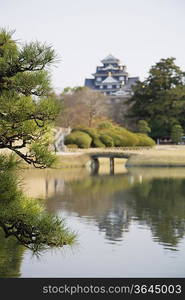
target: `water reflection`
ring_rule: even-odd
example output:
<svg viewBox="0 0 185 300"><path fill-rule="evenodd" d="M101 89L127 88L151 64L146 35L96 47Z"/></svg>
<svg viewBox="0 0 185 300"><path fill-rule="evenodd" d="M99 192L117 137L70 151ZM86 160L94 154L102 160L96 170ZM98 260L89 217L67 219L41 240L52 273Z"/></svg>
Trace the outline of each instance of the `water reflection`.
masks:
<svg viewBox="0 0 185 300"><path fill-rule="evenodd" d="M129 192L132 197L132 201L127 201L128 207L134 207L134 215L137 219L139 223L146 224L151 230L156 241L161 243L166 246L172 247L176 247L179 241L183 238L185 231L185 179L166 178L160 179L155 178L147 182L146 181L139 185L135 185Z"/></svg>
<svg viewBox="0 0 185 300"><path fill-rule="evenodd" d="M60 170L28 170L23 174L24 182L23 188L29 196L44 198L43 202L46 206L48 211L57 213L60 217L65 217L69 227L78 232L79 236L79 249L74 248L73 255L67 248L65 258L60 250L56 250L55 255L48 251L38 260L32 258L32 254L16 243L15 239L9 238L5 240L2 229L0 232L0 277L84 277L175 277L184 276L185 214L185 170L181 168L177 169L146 169L132 168L125 172L117 173L111 176L106 171L96 176L90 176L86 169Z"/></svg>
<svg viewBox="0 0 185 300"><path fill-rule="evenodd" d="M55 247L59 248L73 243L75 237L61 221L59 217L47 213L43 206L38 199L30 198L25 196L20 187L21 183L16 169L17 163L12 156L1 156L0 159L0 277L19 277L20 275L19 270L22 258L22 254L25 248L30 249L33 253L37 254L41 251Z"/></svg>
<svg viewBox="0 0 185 300"><path fill-rule="evenodd" d="M129 231L129 227L132 222L136 223L140 226L150 228L155 241L172 250L178 249L178 243L184 237L185 229L185 169L141 169L137 168L131 170L127 173L111 176L107 175L91 176L84 172L77 176L75 172L70 178L64 177L62 172L55 172L55 176L45 174L45 178L42 177L43 183L45 190L44 194L47 195L47 206L49 211L61 213L65 213L69 216L77 215L83 222L90 222L99 228L99 232L104 232L104 238L114 243L124 240L124 232Z"/></svg>
<svg viewBox="0 0 185 300"><path fill-rule="evenodd" d="M5 239L3 230L0 227L0 278L19 277L20 277L20 268L23 256L24 249L22 246L18 245L16 240L13 238Z"/></svg>

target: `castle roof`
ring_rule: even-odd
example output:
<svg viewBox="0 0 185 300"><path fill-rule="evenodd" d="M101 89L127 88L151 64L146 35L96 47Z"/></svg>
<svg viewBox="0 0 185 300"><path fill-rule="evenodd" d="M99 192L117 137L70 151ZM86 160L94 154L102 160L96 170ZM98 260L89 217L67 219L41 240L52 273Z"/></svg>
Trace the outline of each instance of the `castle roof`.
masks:
<svg viewBox="0 0 185 300"><path fill-rule="evenodd" d="M113 70L114 69L115 70L119 68L117 67L115 67L111 64L108 65L108 66L103 69L106 70Z"/></svg>
<svg viewBox="0 0 185 300"><path fill-rule="evenodd" d="M105 80L102 81L102 84L109 84L110 83L111 84L115 84L119 82L114 78L112 76L108 76Z"/></svg>
<svg viewBox="0 0 185 300"><path fill-rule="evenodd" d="M120 60L116 58L111 54L108 55L108 56L104 58L101 62L104 63L118 63L119 61Z"/></svg>

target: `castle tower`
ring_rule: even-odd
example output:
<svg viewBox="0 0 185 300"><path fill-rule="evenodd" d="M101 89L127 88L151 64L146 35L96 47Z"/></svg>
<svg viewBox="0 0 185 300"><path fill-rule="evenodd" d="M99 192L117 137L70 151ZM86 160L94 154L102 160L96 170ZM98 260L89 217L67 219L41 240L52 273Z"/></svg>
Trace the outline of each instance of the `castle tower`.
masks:
<svg viewBox="0 0 185 300"><path fill-rule="evenodd" d="M107 95L116 95L116 93L122 91L131 90L131 81L133 85L140 78L136 77L128 77L128 74L126 70L126 66L121 64L119 59L115 58L114 56L110 54L105 58L101 61L103 65L104 66L97 66L96 69L96 73L92 74L94 78L92 79L85 79L85 86L89 87L89 88L97 90Z"/></svg>

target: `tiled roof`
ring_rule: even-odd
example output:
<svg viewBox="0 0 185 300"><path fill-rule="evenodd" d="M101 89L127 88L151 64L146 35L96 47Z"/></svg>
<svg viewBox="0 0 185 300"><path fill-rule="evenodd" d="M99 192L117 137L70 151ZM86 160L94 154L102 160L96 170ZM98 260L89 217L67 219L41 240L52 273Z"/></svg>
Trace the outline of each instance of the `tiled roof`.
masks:
<svg viewBox="0 0 185 300"><path fill-rule="evenodd" d="M109 61L113 62L117 62L115 63L119 62L119 59L115 58L112 54L109 54L107 57L102 60L102 62L111 62Z"/></svg>
<svg viewBox="0 0 185 300"><path fill-rule="evenodd" d="M109 83L114 84L119 82L111 76L108 76L104 81L103 79L102 84L106 83L107 84Z"/></svg>
<svg viewBox="0 0 185 300"><path fill-rule="evenodd" d="M106 70L117 69L119 67L114 67L113 65L109 64L108 66L103 69Z"/></svg>

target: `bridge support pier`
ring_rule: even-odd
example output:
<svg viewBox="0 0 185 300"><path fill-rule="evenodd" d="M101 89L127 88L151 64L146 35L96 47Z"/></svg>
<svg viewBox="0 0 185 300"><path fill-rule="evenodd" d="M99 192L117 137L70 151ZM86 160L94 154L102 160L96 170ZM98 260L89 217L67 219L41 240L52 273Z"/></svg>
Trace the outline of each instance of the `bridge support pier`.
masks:
<svg viewBox="0 0 185 300"><path fill-rule="evenodd" d="M99 162L98 158L93 158L92 161L91 166L92 174L94 175L98 174L99 168Z"/></svg>
<svg viewBox="0 0 185 300"><path fill-rule="evenodd" d="M114 158L112 157L110 157L110 174L114 174Z"/></svg>

